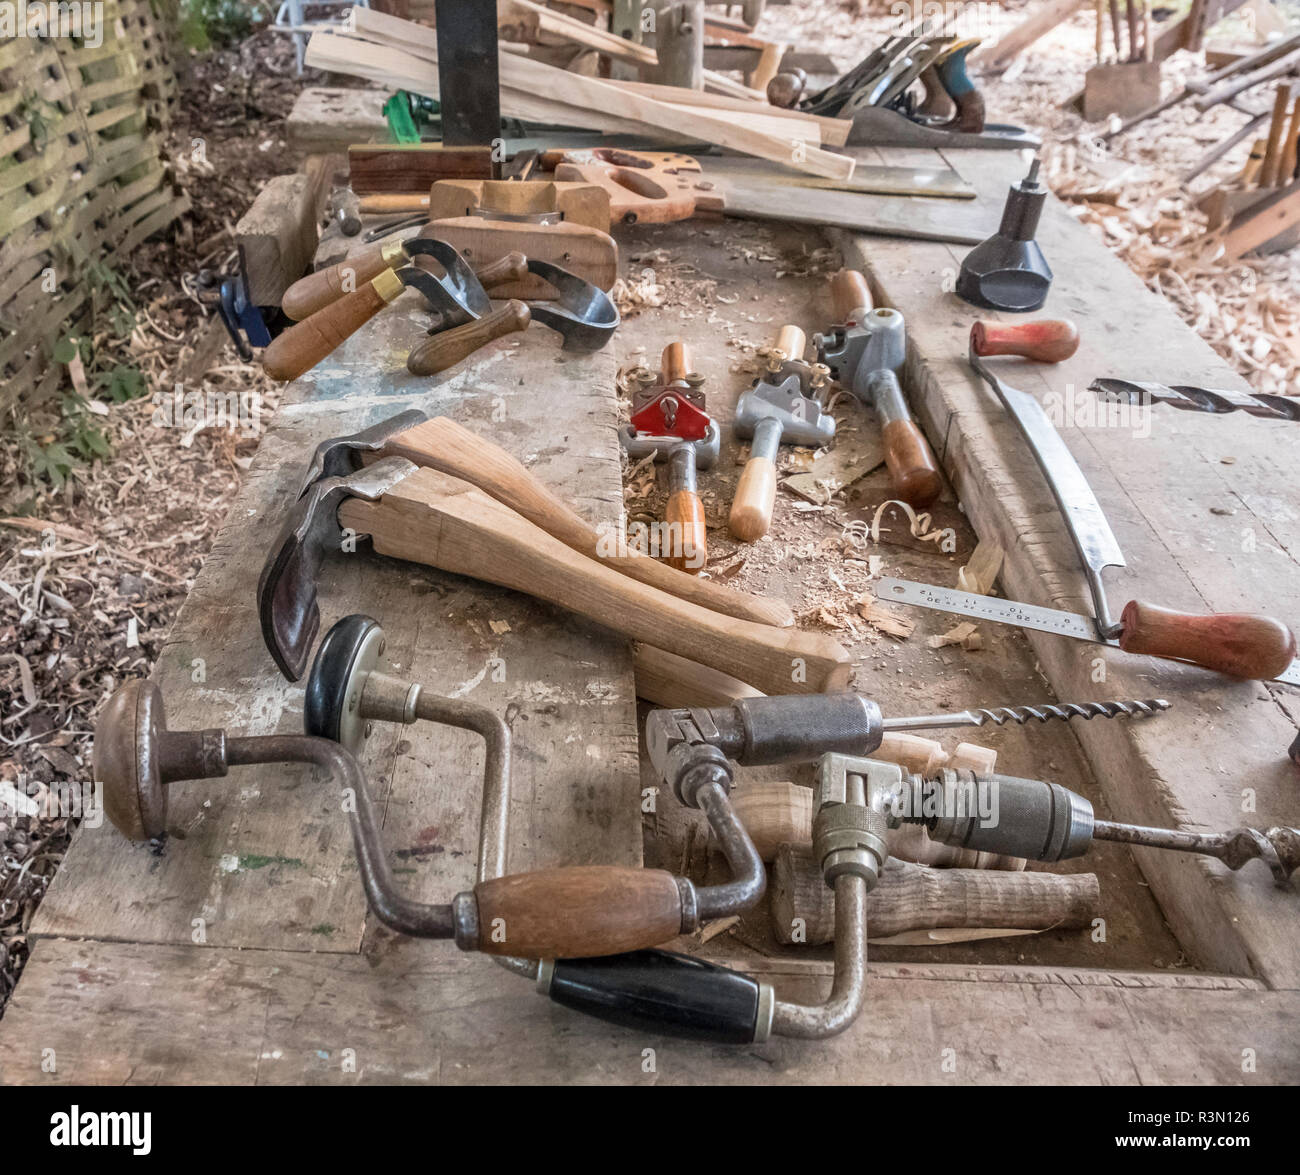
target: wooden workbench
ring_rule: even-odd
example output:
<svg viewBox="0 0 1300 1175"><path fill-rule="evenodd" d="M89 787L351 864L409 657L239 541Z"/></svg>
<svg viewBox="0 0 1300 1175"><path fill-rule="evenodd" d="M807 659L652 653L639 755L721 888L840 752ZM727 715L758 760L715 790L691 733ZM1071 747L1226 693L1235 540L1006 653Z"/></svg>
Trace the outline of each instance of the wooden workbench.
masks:
<svg viewBox="0 0 1300 1175"><path fill-rule="evenodd" d="M33 924L34 951L0 1028L0 1082L881 1082L1280 1083L1300 1080L1299 899L1274 891L1261 864L1232 875L1201 859L1146 853L1141 862L1195 970L1154 963L1135 971L1081 935L1064 942L1076 965L1017 965L1015 953L961 954L1000 963L873 963L868 1010L843 1037L821 1044L778 1040L745 1049L710 1048L614 1029L549 1004L519 979L446 943L402 940L367 920L345 825L319 784L296 769L276 767L171 789L172 837L160 858L107 828L80 831ZM492 346L432 390L401 367L420 317L409 294L401 312L383 315L290 391L171 637L157 673L175 726L226 725L248 734L300 728L302 690L279 679L261 644L251 592L266 544L314 443L412 406L447 411L517 454L593 521L614 519L621 499L615 436L614 363L634 340L650 349L683 328L676 309L630 321L607 353L564 358L542 328ZM333 557L322 585L323 626L355 609L381 617L402 674L512 714L516 743L511 866L642 860L633 686L627 644L555 608L417 567L365 557ZM1242 684L1061 640L984 627L990 657L971 668L913 649L911 681L876 654L860 657L854 683L894 709L1041 700L1034 655L1060 698L1169 696L1177 706L1166 719L1132 728L1098 722L1077 729L1114 817L1218 829L1238 823L1298 823L1297 776L1284 758L1298 691ZM1127 588L1173 606L1254 607L1300 621L1296 559L1297 439L1243 415L1209 419L1160 408L1145 441L1112 431L1062 430L1099 491L1130 565L1107 574L1117 604ZM909 319L913 396L976 532L1006 546L1005 595L1086 610L1080 577L1035 470L962 359L971 310L948 293L962 248L846 237L841 249ZM1050 206L1040 238L1058 276L1047 311L1076 318L1086 345L1058 375L1080 389L1097 374L1240 386L1206 346L1061 209ZM474 738L421 725L377 730L365 758L400 879L418 897L443 900L473 880L480 754ZM1019 774L1051 769L1068 786L1094 787L1069 729L999 732ZM768 267L734 314L752 323L755 342L785 319L821 321L812 282L781 285ZM784 998L817 998L827 964L737 951L739 966L774 978ZM1021 164L994 152L950 160L995 205ZM624 250L691 241L689 229L641 230ZM746 379L710 389L721 416ZM1048 390L1054 375L1028 371L1019 386ZM1255 527L1254 553L1237 553L1235 539ZM948 618L917 616L922 631L944 631ZM1096 656L1106 657L1106 683L1088 680ZM1253 788L1255 812L1239 812L1243 787ZM924 156L887 151L880 161L911 162ZM708 357L721 384L726 354ZM1135 887L1132 869L1105 882ZM700 245L698 264L723 256ZM1237 515L1209 514L1230 499Z"/></svg>

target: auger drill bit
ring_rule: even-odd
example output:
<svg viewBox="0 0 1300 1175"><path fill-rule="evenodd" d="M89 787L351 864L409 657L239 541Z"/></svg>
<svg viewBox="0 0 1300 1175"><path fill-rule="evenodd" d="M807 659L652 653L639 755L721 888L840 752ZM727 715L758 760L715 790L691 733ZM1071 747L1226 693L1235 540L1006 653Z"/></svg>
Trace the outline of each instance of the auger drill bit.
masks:
<svg viewBox="0 0 1300 1175"><path fill-rule="evenodd" d="M1147 407L1154 403L1161 403L1182 410L1219 414L1241 411L1261 418L1300 421L1300 399L1263 393L1247 393L1185 385L1169 385L1112 378L1098 378L1088 387L1105 401Z"/></svg>
<svg viewBox="0 0 1300 1175"><path fill-rule="evenodd" d="M884 719L883 726L886 731L899 731L993 724L999 726L1011 723L1024 725L1032 721L1043 723L1054 720L1067 721L1075 717L1090 720L1095 717L1139 719L1152 716L1170 709L1170 702L1163 699L1051 704L971 710L922 716Z"/></svg>
<svg viewBox="0 0 1300 1175"><path fill-rule="evenodd" d="M1268 865L1278 886L1288 888L1291 876L1300 866L1300 829L1277 825L1266 830L1242 827L1215 834L1196 833L1095 820L1092 829L1093 839L1209 855L1218 859L1235 872L1252 859L1260 859Z"/></svg>

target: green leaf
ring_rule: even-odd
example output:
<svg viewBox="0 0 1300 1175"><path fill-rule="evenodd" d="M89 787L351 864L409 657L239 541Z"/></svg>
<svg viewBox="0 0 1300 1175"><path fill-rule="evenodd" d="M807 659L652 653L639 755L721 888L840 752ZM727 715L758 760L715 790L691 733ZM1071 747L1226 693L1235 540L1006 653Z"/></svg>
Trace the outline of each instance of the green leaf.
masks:
<svg viewBox="0 0 1300 1175"><path fill-rule="evenodd" d="M54 348L53 355L55 362L65 365L72 362L78 355L78 344L76 339L70 336L64 336L59 339Z"/></svg>

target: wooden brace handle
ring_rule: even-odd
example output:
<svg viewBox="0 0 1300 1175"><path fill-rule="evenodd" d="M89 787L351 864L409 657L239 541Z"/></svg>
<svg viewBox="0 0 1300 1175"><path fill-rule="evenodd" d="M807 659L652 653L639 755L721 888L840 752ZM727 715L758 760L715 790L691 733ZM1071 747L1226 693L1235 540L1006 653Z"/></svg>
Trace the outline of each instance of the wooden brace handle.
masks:
<svg viewBox="0 0 1300 1175"><path fill-rule="evenodd" d="M485 345L507 334L523 330L529 325L532 316L528 307L523 301L511 300L477 320L440 332L425 339L410 351L407 361L408 371L415 375L432 375L443 371L460 362Z"/></svg>
<svg viewBox="0 0 1300 1175"><path fill-rule="evenodd" d="M627 638L645 642L736 675L767 693L809 693L843 689L852 666L846 650L823 633L779 629L720 615L636 581L574 551L515 512L465 482L427 469L417 470L374 503L350 498L339 505L339 524L370 535L377 552L514 589L569 609Z"/></svg>
<svg viewBox="0 0 1300 1175"><path fill-rule="evenodd" d="M775 463L769 458L761 456L750 458L745 465L735 493L728 520L729 529L734 538L742 542L754 542L767 533L771 525L776 497L777 479Z"/></svg>
<svg viewBox="0 0 1300 1175"><path fill-rule="evenodd" d="M395 250L391 245L378 244L351 255L342 261L307 275L290 285L283 295L281 306L286 316L299 323L345 295L354 292L386 269L401 263L404 257L399 242Z"/></svg>
<svg viewBox="0 0 1300 1175"><path fill-rule="evenodd" d="M710 581L683 574L650 557L628 551L621 553L568 505L556 495L511 454L448 417L435 417L401 434L387 445L383 454L404 456L413 462L470 482L572 549L627 576L724 615L783 628L793 624L793 614L784 602L741 593Z"/></svg>
<svg viewBox="0 0 1300 1175"><path fill-rule="evenodd" d="M1015 355L1047 363L1057 363L1070 358L1078 350L1079 338L1077 327L1071 320L1041 320L1011 324L977 321L972 328L972 342L976 355L983 356Z"/></svg>
<svg viewBox="0 0 1300 1175"><path fill-rule="evenodd" d="M697 576L707 564L707 540L704 507L697 493L690 490L679 490L669 495L665 510L665 519L673 548L664 561L672 568Z"/></svg>
<svg viewBox="0 0 1300 1175"><path fill-rule="evenodd" d="M675 938L681 931L681 905L677 881L668 871L615 866L571 866L514 875L479 883L474 890L478 908L479 937L476 948L484 953L534 959L548 959L603 956L656 946Z"/></svg>
<svg viewBox="0 0 1300 1175"><path fill-rule="evenodd" d="M398 296L405 287L392 270L385 270L374 279L280 334L262 353L263 370L273 379L287 381L298 378L327 356L382 308Z"/></svg>
<svg viewBox="0 0 1300 1175"><path fill-rule="evenodd" d="M886 462L896 494L910 505L920 507L927 505L937 497L942 487L942 478L928 442L918 426L910 419L895 419L884 424L882 431Z"/></svg>
<svg viewBox="0 0 1300 1175"><path fill-rule="evenodd" d="M862 308L869 310L874 306L869 286L863 274L855 270L841 269L830 278L830 285L834 318L837 323L844 323L853 317L855 311Z"/></svg>
<svg viewBox="0 0 1300 1175"><path fill-rule="evenodd" d="M1279 621L1267 616L1238 613L1224 613L1201 615L1178 612L1138 601L1130 601L1122 611L1120 647L1128 652L1180 659L1238 678L1250 680L1269 680L1284 672L1296 656L1296 639L1290 629Z"/></svg>

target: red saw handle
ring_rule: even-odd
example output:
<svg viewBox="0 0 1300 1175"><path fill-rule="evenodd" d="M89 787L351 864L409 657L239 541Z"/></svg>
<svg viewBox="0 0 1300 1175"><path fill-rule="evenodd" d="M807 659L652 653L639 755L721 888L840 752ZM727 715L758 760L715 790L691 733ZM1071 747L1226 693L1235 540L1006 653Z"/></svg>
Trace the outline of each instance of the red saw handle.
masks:
<svg viewBox="0 0 1300 1175"><path fill-rule="evenodd" d="M1289 628L1274 618L1255 614L1229 613L1199 615L1175 611L1135 600L1126 605L1121 616L1122 633L1119 639L1120 647L1128 652L1180 659L1241 679L1266 681L1282 675L1297 655L1296 638Z"/></svg>
<svg viewBox="0 0 1300 1175"><path fill-rule="evenodd" d="M1074 323L1068 320L1040 320L1013 324L978 321L971 328L971 343L976 356L1016 355L1046 363L1056 363L1071 358L1078 349L1079 333Z"/></svg>

